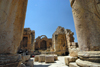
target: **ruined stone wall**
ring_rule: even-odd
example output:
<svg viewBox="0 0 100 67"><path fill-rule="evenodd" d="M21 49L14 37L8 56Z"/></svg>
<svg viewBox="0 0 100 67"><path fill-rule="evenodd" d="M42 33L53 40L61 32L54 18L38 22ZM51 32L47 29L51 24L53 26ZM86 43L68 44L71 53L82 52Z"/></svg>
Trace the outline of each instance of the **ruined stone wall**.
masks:
<svg viewBox="0 0 100 67"><path fill-rule="evenodd" d="M21 49L23 51L34 51L34 45L35 35L35 31L31 31L30 28L24 28L23 38L20 44L19 51Z"/></svg>
<svg viewBox="0 0 100 67"><path fill-rule="evenodd" d="M52 46L51 51L55 50L53 51L57 53L56 54L60 55L64 54L64 56L67 51L68 53L67 46L67 42L66 38L65 29L63 27L59 26L58 27L52 36Z"/></svg>
<svg viewBox="0 0 100 67"><path fill-rule="evenodd" d="M45 35L44 35L37 37L36 39L35 46L35 50L46 50L48 48L49 49L52 45L52 39L48 39ZM43 36L43 39L42 37Z"/></svg>
<svg viewBox="0 0 100 67"><path fill-rule="evenodd" d="M63 55L64 53L64 55L69 53L69 49L72 44L73 41L74 43L74 36L73 38L74 33L69 29L64 29L63 27L59 26L58 27L52 36L52 46L51 51L54 50L54 52L55 52L59 55Z"/></svg>

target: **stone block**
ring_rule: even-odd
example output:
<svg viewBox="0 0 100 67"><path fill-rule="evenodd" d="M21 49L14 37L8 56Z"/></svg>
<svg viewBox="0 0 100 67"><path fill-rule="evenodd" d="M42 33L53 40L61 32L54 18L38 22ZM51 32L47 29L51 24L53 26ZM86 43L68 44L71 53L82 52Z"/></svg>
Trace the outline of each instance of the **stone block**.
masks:
<svg viewBox="0 0 100 67"><path fill-rule="evenodd" d="M21 55L20 54L16 55L18 54L13 55L15 54L7 54L3 55L5 54L0 54L0 67L17 67L18 66L19 67L21 63L22 58L21 60Z"/></svg>
<svg viewBox="0 0 100 67"><path fill-rule="evenodd" d="M54 56L52 55L49 55L45 56L45 62L48 63L53 63L54 61Z"/></svg>
<svg viewBox="0 0 100 67"><path fill-rule="evenodd" d="M39 62L45 62L45 55L39 55Z"/></svg>
<svg viewBox="0 0 100 67"><path fill-rule="evenodd" d="M74 57L78 57L79 48L69 48L69 52L70 56Z"/></svg>
<svg viewBox="0 0 100 67"><path fill-rule="evenodd" d="M78 52L78 57L82 60L94 62L100 63L100 51L81 51L83 52Z"/></svg>
<svg viewBox="0 0 100 67"><path fill-rule="evenodd" d="M39 55L35 55L35 61L39 61Z"/></svg>
<svg viewBox="0 0 100 67"><path fill-rule="evenodd" d="M31 59L27 61L26 66L34 67L34 59Z"/></svg>
<svg viewBox="0 0 100 67"><path fill-rule="evenodd" d="M56 52L57 55L62 55L62 53L60 52Z"/></svg>
<svg viewBox="0 0 100 67"><path fill-rule="evenodd" d="M75 62L71 62L70 64L69 62L69 67L79 67Z"/></svg>
<svg viewBox="0 0 100 67"><path fill-rule="evenodd" d="M25 64L21 63L22 64L18 67L26 67Z"/></svg>
<svg viewBox="0 0 100 67"><path fill-rule="evenodd" d="M80 66L81 67L100 67L100 61L99 63L88 61L78 59L77 61L76 59L76 64Z"/></svg>
<svg viewBox="0 0 100 67"><path fill-rule="evenodd" d="M30 55L22 55L22 63L26 63L24 62L27 61L30 59Z"/></svg>
<svg viewBox="0 0 100 67"><path fill-rule="evenodd" d="M77 59L77 57L66 56L65 59L65 64L68 65L69 65L70 62L75 62Z"/></svg>
<svg viewBox="0 0 100 67"><path fill-rule="evenodd" d="M54 59L55 61L59 59L58 58L57 55L54 55Z"/></svg>

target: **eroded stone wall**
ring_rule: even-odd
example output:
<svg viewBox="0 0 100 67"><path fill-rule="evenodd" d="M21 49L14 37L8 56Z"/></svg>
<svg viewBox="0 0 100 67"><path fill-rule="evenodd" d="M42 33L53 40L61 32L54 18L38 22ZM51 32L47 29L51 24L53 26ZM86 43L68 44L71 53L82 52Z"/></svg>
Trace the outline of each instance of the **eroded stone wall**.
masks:
<svg viewBox="0 0 100 67"><path fill-rule="evenodd" d="M55 51L53 52L55 52L59 55L65 55L69 53L69 48L72 43L73 41L74 43L74 37L73 36L74 34L71 30L67 29L62 28L64 27L59 26L58 27L52 36L52 48L51 49Z"/></svg>
<svg viewBox="0 0 100 67"><path fill-rule="evenodd" d="M35 46L34 42L35 38L35 31L33 29L31 32L30 28L24 28L23 38L20 44L19 50L22 50L23 52L28 51L34 51L34 46L35 48L34 44Z"/></svg>
<svg viewBox="0 0 100 67"><path fill-rule="evenodd" d="M36 41L35 44L35 50L45 50L50 49L50 48L52 45L52 39L50 38L51 39L48 38L44 35L37 37L35 41Z"/></svg>

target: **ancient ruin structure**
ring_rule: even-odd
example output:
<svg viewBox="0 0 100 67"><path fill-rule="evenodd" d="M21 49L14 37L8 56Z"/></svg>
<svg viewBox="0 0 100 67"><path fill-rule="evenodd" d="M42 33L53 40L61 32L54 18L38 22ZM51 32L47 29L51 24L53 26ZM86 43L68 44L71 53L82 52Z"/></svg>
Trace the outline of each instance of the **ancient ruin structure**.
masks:
<svg viewBox="0 0 100 67"><path fill-rule="evenodd" d="M75 34L68 29L64 29L63 27L59 26L58 27L52 36L52 49L54 49L54 53L55 51L57 55L68 55L69 51L68 47L70 46L71 42L74 42L74 38L73 35Z"/></svg>
<svg viewBox="0 0 100 67"><path fill-rule="evenodd" d="M26 10L27 4L27 0L0 0L0 67L16 67L21 64L21 59L20 55L17 54L17 50L20 44L22 38L24 25Z"/></svg>
<svg viewBox="0 0 100 67"><path fill-rule="evenodd" d="M70 56L74 56L72 58L76 56L80 57L76 60L76 63L69 63L69 66L72 67L100 67L100 32L100 0L70 0L73 14L75 25L78 41L80 51L79 51L77 55L75 52L77 48L77 44L75 43L71 43L74 41L72 35L73 35L71 32L71 35L67 35L66 31L62 28L60 27L59 26L57 30L53 35L53 40L55 40L51 43L53 43L52 49L53 48L55 49L53 50L59 54L62 54L69 51L70 55ZM21 66L21 58L19 54L17 54L17 50L23 37L23 32L25 16L27 4L27 0L0 0L0 67L19 67L20 64ZM39 48L45 49L49 47L44 45L43 47L40 46ZM31 60L27 63L27 65L30 64ZM44 40L43 43L44 44L46 44ZM72 54L75 53L76 55ZM30 66L32 67L34 65ZM76 59L75 57L74 60ZM72 37L72 41L71 39ZM33 64L33 61L32 62Z"/></svg>
<svg viewBox="0 0 100 67"><path fill-rule="evenodd" d="M42 36L37 37L35 41L35 50L45 50L50 49L50 48L52 45L52 39L50 38L46 38L48 37L44 35L40 35Z"/></svg>
<svg viewBox="0 0 100 67"><path fill-rule="evenodd" d="M24 28L23 38L20 44L18 51L23 51L24 52L28 51L29 55L31 53L32 54L34 50L34 47L35 43L34 45L35 35L35 31L33 29L31 32L30 28Z"/></svg>
<svg viewBox="0 0 100 67"><path fill-rule="evenodd" d="M74 63L75 64L70 64L74 67L73 65L75 65L83 67L100 67L100 40L99 42L100 38L100 0L92 0L94 1L88 0L70 0L73 14L75 26L78 40L80 51L78 54L79 59L77 61L76 59L76 64Z"/></svg>

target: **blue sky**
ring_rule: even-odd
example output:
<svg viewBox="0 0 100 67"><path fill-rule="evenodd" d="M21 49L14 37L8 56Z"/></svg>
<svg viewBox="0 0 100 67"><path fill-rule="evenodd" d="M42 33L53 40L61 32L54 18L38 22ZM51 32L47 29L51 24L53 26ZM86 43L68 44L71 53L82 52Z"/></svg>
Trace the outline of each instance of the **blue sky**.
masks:
<svg viewBox="0 0 100 67"><path fill-rule="evenodd" d="M72 9L71 9L69 0L28 0L28 3L26 15L25 24L24 28L30 28L31 30L35 30L35 38L36 38L41 35L45 35L49 38L52 38L52 34L55 32L57 27L60 26L64 27L66 29L70 29L73 33L74 31L75 42L77 42L77 40L75 28L72 14Z"/></svg>

